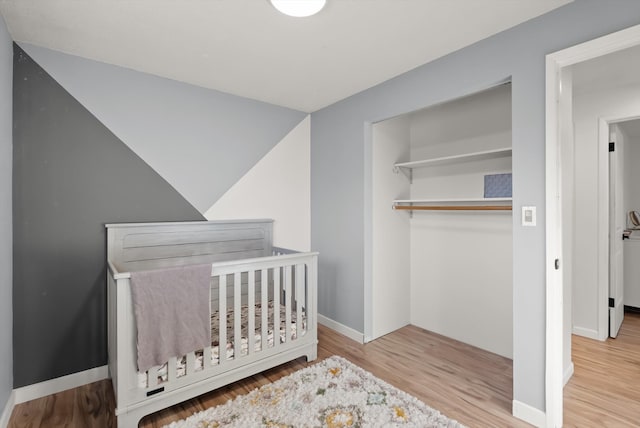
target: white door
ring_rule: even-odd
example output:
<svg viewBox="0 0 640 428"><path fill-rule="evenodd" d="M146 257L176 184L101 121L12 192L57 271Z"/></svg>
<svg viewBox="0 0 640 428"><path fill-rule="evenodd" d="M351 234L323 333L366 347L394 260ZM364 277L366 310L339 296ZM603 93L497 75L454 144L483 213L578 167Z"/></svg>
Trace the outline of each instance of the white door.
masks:
<svg viewBox="0 0 640 428"><path fill-rule="evenodd" d="M611 129L610 134L609 163L609 206L610 210L609 257L609 336L616 338L624 317L623 288L623 234L626 219L623 202L624 173L623 169L624 141L616 135L615 129Z"/></svg>

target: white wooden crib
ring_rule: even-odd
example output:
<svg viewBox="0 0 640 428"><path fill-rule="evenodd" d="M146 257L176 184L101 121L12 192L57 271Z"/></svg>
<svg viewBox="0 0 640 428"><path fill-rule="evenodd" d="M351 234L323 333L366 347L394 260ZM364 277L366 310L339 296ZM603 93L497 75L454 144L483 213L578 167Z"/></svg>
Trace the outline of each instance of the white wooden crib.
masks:
<svg viewBox="0 0 640 428"><path fill-rule="evenodd" d="M109 368L116 400L116 412L119 428L137 427L141 417L305 355L308 362L317 358L317 316L316 311L317 253L299 253L272 247L272 220L240 220L232 221L107 224L108 290L108 350ZM136 344L137 334L130 287L131 272L211 262L211 290L212 346L174 357L165 363L140 374L137 368Z"/></svg>

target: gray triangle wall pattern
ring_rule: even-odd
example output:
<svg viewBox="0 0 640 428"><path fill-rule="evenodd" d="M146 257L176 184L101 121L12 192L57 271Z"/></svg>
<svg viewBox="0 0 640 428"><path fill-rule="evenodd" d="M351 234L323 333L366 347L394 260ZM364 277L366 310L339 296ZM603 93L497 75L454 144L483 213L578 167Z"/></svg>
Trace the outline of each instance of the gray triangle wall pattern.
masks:
<svg viewBox="0 0 640 428"><path fill-rule="evenodd" d="M203 220L203 216L166 181L133 152L51 77L18 46L14 43L14 121L13 178L14 276L13 302L14 340L14 388L105 365L107 361L106 294L106 223L164 221Z"/></svg>

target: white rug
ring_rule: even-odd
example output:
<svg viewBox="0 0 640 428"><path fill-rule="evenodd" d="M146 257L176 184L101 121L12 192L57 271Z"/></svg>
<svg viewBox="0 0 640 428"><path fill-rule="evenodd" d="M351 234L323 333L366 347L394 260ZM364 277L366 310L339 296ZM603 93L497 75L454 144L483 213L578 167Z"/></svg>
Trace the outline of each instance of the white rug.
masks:
<svg viewBox="0 0 640 428"><path fill-rule="evenodd" d="M264 427L324 427L335 428L352 427L407 427L464 428L461 424L446 417L410 395L390 385L341 357L334 356L308 367L221 405L195 414L186 419L169 424L167 428L208 428L227 427L231 428Z"/></svg>

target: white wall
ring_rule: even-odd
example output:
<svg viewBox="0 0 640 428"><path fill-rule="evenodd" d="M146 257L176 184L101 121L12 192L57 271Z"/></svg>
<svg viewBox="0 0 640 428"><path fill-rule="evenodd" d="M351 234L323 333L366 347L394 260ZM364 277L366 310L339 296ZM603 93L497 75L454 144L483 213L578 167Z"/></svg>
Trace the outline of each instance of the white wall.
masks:
<svg viewBox="0 0 640 428"><path fill-rule="evenodd" d="M598 118L615 119L630 118L640 116L640 84L574 94L575 152L575 204L576 214L573 224L575 230L573 272L573 333L604 340L608 333L598 326L606 326L606 320L599 318L599 280L608 278L607 266L598 266L598 260L603 258L602 251L608 254L607 245L597 234L599 222L598 213L599 202L598 190L601 185L598 172L602 170L601 163L607 161L606 149L598 146Z"/></svg>
<svg viewBox="0 0 640 428"><path fill-rule="evenodd" d="M372 135L372 304L372 318L371 339L374 339L410 323L410 233L408 213L392 210L392 199L405 199L409 197L409 179L402 173L395 173L392 168L395 163L409 160L410 129L408 115L373 124Z"/></svg>
<svg viewBox="0 0 640 428"><path fill-rule="evenodd" d="M415 325L510 358L513 352L512 229L512 216L507 212L435 212L414 212L411 224L411 323ZM489 91L413 114L411 125L411 160L511 146L511 86L502 86ZM414 170L411 198L482 198L484 189L484 174L511 172L511 157L463 162Z"/></svg>
<svg viewBox="0 0 640 428"><path fill-rule="evenodd" d="M638 167L640 164L640 138L628 137L627 154L624 159L625 163L625 179L627 184L625 187L625 210L627 213L631 210L640 211L640 168Z"/></svg>
<svg viewBox="0 0 640 428"><path fill-rule="evenodd" d="M281 141L220 198L204 215L209 220L229 219L269 218L274 220L274 245L300 251L310 251L310 117L307 116Z"/></svg>

